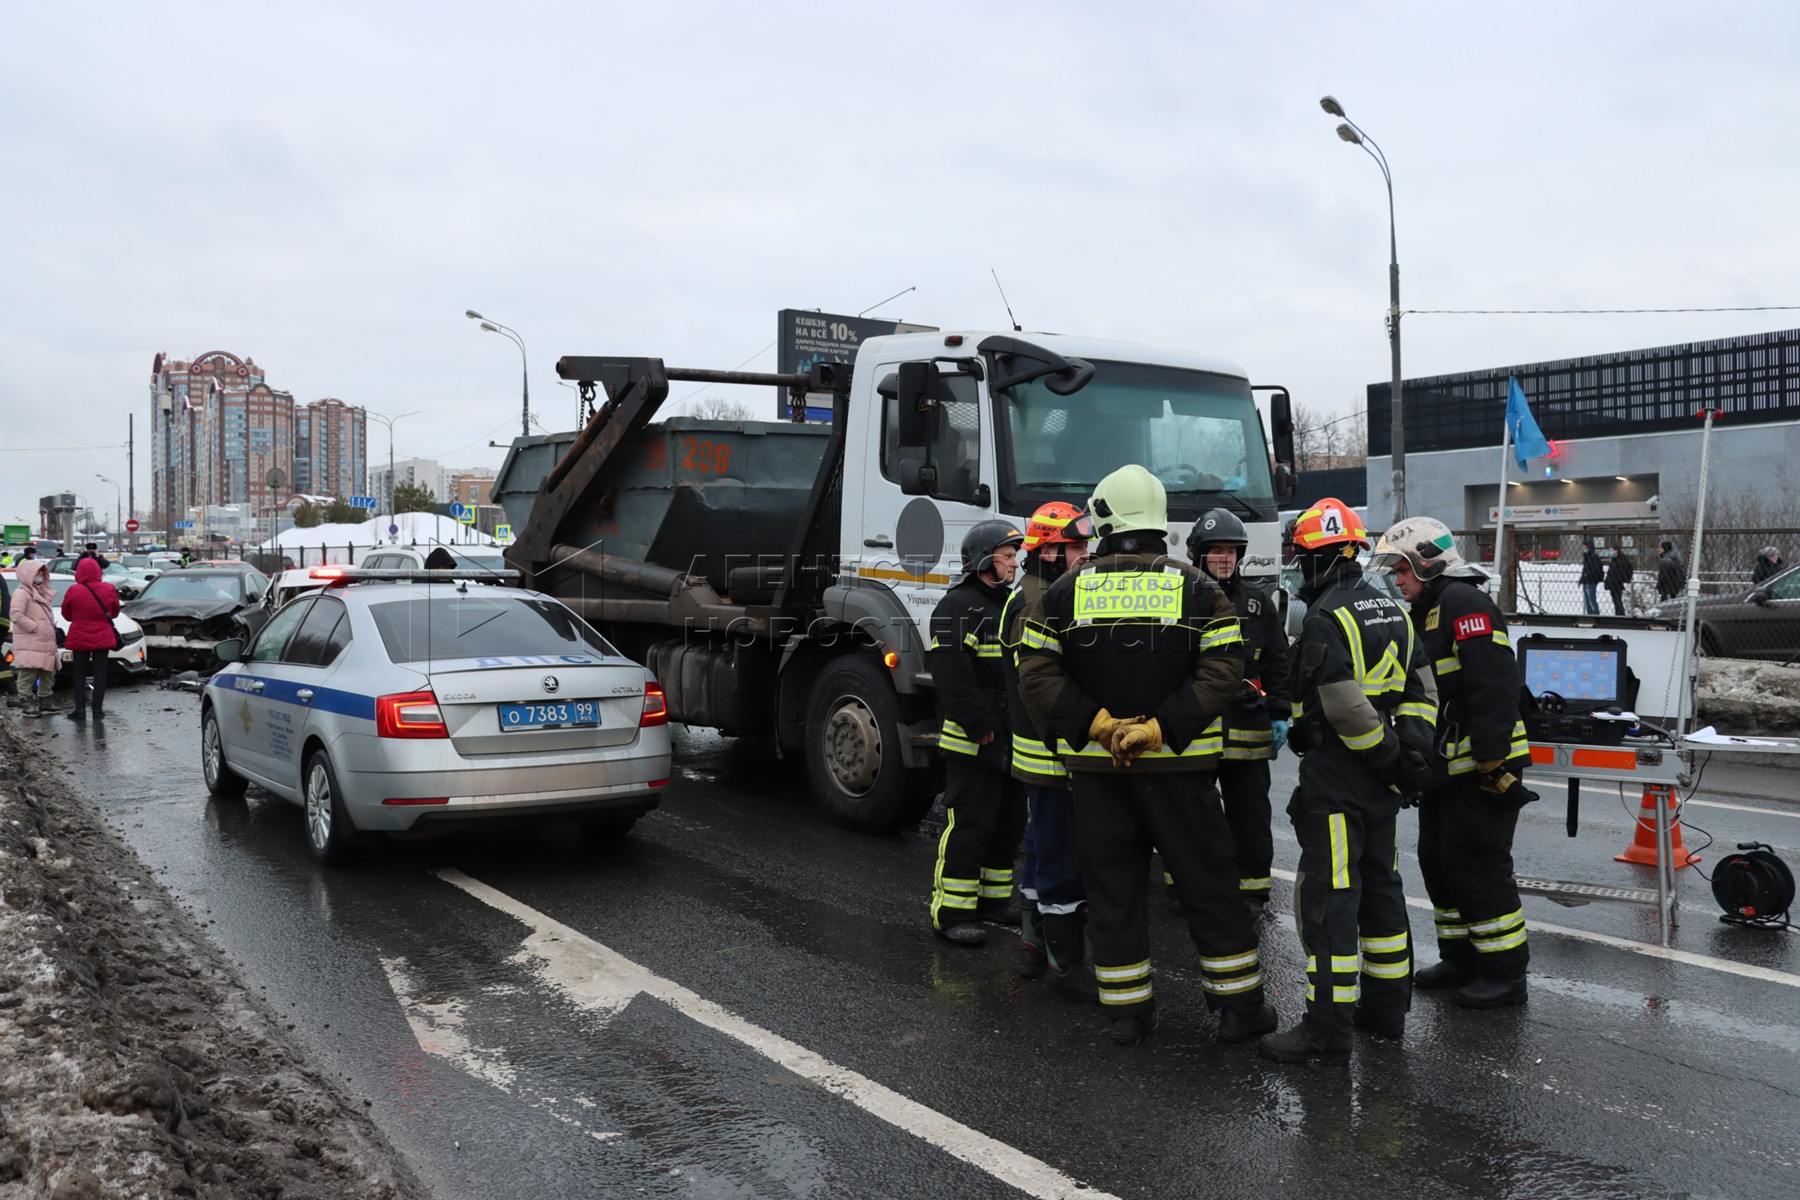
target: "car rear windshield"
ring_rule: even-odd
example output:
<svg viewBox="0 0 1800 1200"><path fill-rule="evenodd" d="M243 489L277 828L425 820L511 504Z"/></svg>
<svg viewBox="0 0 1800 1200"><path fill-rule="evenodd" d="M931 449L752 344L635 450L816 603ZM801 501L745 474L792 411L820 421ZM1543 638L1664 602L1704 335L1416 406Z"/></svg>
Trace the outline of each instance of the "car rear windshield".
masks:
<svg viewBox="0 0 1800 1200"><path fill-rule="evenodd" d="M392 662L407 663L449 658L497 658L583 654L617 656L618 652L569 609L552 601L457 592L446 595L373 604L369 609Z"/></svg>

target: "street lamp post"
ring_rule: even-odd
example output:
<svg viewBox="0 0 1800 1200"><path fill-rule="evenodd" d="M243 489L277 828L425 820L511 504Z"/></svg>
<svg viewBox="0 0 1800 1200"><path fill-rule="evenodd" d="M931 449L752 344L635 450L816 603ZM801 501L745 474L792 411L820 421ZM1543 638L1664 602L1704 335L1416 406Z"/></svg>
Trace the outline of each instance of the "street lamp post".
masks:
<svg viewBox="0 0 1800 1200"><path fill-rule="evenodd" d="M526 348L521 336L515 331L472 310L466 310L465 316L479 321L481 330L499 333L511 339L521 351L522 365L522 393L521 436L529 436L529 381Z"/></svg>
<svg viewBox="0 0 1800 1200"><path fill-rule="evenodd" d="M104 475L96 474L96 478L115 487L115 522L113 535L116 540L123 532L122 505L122 494L117 483Z"/></svg>
<svg viewBox="0 0 1800 1200"><path fill-rule="evenodd" d="M389 469L387 502L390 512L390 525L397 525L397 514L394 510L395 477L394 458L394 423L405 417L418 414L422 409L393 416L387 416L365 409L366 416L383 422L389 431Z"/></svg>
<svg viewBox="0 0 1800 1200"><path fill-rule="evenodd" d="M1348 118L1340 103L1328 94L1320 100L1321 108L1329 114L1343 119L1336 131L1340 139L1364 149L1379 166L1387 186L1390 214L1390 304L1388 319L1392 373L1391 396L1391 454L1393 507L1392 518L1395 522L1406 515L1406 484L1404 450L1403 393L1401 357L1401 316L1392 179L1387 161L1378 144Z"/></svg>

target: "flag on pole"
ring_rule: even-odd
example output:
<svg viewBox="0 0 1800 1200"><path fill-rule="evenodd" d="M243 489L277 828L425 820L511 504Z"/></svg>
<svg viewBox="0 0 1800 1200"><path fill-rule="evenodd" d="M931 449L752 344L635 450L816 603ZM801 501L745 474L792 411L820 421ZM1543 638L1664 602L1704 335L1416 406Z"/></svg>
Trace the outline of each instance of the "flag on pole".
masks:
<svg viewBox="0 0 1800 1200"><path fill-rule="evenodd" d="M1522 470L1527 467L1528 460L1550 454L1551 448L1532 415L1522 389L1515 378L1509 376L1506 421L1518 465Z"/></svg>

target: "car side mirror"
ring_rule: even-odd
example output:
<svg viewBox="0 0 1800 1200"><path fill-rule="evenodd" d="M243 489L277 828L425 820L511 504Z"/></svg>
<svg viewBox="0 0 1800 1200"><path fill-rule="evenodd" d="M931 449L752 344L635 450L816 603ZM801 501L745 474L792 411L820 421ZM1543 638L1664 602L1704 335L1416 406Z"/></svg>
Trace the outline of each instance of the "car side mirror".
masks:
<svg viewBox="0 0 1800 1200"><path fill-rule="evenodd" d="M240 661L243 653L244 643L242 639L234 638L228 638L215 643L213 652L217 660L222 664L228 664Z"/></svg>
<svg viewBox="0 0 1800 1200"><path fill-rule="evenodd" d="M1760 606L1766 606L1770 601L1770 594L1768 590L1759 588L1755 590L1751 593L1749 598L1751 602Z"/></svg>

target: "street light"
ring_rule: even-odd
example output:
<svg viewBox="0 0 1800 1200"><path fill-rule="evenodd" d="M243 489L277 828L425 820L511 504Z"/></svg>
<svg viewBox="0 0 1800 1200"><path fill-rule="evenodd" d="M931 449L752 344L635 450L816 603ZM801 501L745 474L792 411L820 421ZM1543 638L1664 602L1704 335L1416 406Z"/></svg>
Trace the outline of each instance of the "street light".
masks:
<svg viewBox="0 0 1800 1200"><path fill-rule="evenodd" d="M123 532L122 507L122 497L118 483L103 475L96 473L96 478L115 487L115 523L113 536L116 540Z"/></svg>
<svg viewBox="0 0 1800 1200"><path fill-rule="evenodd" d="M529 436L529 386L528 363L526 348L521 336L515 331L499 323L486 318L474 310L466 310L465 317L479 321L481 330L499 333L513 340L521 351L522 365L522 390L523 394L521 428L521 436Z"/></svg>
<svg viewBox="0 0 1800 1200"><path fill-rule="evenodd" d="M1391 451L1393 506L1392 519L1396 521L1406 516L1406 494L1400 326L1401 317L1392 178L1385 155L1377 144L1362 129L1349 119L1341 105L1334 97L1328 95L1320 99L1321 108L1328 114L1343 119L1335 131L1343 141L1363 148L1380 168L1387 186L1390 214L1390 305L1388 317L1392 372L1391 399Z"/></svg>
<svg viewBox="0 0 1800 1200"><path fill-rule="evenodd" d="M392 416L387 416L365 409L365 416L383 422L389 430L389 471L387 500L390 513L390 525L397 525L397 515L394 511L395 473L394 462L394 423L405 417L417 414L423 410L415 410L411 412Z"/></svg>

